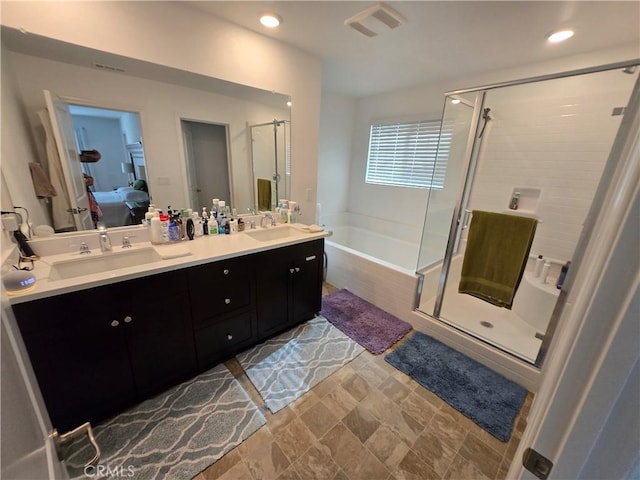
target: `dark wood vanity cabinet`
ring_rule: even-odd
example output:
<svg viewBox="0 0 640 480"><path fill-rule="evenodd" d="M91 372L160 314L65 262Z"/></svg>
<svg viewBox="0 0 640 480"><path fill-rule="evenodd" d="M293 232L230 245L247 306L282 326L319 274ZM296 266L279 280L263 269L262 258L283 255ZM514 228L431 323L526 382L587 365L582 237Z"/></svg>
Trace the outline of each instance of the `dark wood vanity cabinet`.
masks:
<svg viewBox="0 0 640 480"><path fill-rule="evenodd" d="M61 431L73 428L86 421L96 422L189 376L196 370L196 363L185 270L168 273L14 305L14 311L53 425Z"/></svg>
<svg viewBox="0 0 640 480"><path fill-rule="evenodd" d="M188 270L188 281L197 357L200 368L208 367L256 342L258 338L257 333L257 319L255 309L255 301L256 289L254 267L255 255L250 255L201 265Z"/></svg>
<svg viewBox="0 0 640 480"><path fill-rule="evenodd" d="M61 431L69 430L87 421L94 424L239 352L277 333L311 318L321 309L322 267L325 240L321 239L244 256L18 304L13 307L18 324L54 427Z"/></svg>
<svg viewBox="0 0 640 480"><path fill-rule="evenodd" d="M256 262L258 330L260 339L265 338L311 318L321 310L322 274L322 262L324 250L324 239L294 245L276 250L258 254Z"/></svg>

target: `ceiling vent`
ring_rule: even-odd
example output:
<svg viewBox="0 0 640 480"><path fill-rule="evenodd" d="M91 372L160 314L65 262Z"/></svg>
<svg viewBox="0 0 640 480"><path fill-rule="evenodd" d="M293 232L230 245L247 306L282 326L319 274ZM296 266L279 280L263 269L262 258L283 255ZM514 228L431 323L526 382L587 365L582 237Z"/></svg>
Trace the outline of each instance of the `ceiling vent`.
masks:
<svg viewBox="0 0 640 480"><path fill-rule="evenodd" d="M349 18L345 22L346 25L368 37L373 37L378 35L377 29L383 24L390 29L395 29L407 21L398 11L383 3L381 3L368 8L361 12Z"/></svg>

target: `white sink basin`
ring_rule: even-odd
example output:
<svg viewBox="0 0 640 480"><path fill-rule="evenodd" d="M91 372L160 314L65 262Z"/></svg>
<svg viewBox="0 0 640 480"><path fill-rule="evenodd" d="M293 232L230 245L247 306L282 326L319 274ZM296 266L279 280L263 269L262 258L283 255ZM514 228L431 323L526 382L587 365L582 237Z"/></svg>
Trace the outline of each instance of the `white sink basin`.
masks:
<svg viewBox="0 0 640 480"><path fill-rule="evenodd" d="M51 269L49 277L49 281L62 280L92 274L108 272L112 270L146 264L162 260L162 257L151 247L146 247L102 253L93 253L85 255L80 255L75 258L67 260L61 260L51 264Z"/></svg>
<svg viewBox="0 0 640 480"><path fill-rule="evenodd" d="M269 227L258 230L253 230L245 231L246 235L259 241L264 242L272 241L300 235L300 231L299 230L288 225L283 225L285 226Z"/></svg>

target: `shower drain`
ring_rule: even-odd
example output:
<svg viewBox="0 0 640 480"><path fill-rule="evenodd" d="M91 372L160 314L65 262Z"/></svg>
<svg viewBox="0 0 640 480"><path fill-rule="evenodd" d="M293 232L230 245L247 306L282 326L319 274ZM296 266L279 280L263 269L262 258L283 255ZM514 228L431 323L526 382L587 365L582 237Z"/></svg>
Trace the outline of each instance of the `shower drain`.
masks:
<svg viewBox="0 0 640 480"><path fill-rule="evenodd" d="M489 328L493 328L494 326L493 324L487 321L481 321L480 324L484 327Z"/></svg>

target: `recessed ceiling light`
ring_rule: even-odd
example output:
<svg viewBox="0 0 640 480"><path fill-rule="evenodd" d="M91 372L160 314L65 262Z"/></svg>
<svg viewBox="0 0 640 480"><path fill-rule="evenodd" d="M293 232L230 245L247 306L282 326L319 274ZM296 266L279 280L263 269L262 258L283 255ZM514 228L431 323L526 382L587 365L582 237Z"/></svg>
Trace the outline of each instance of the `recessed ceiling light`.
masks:
<svg viewBox="0 0 640 480"><path fill-rule="evenodd" d="M274 28L280 25L282 18L278 15L274 13L265 13L260 17L260 21L263 26L270 28Z"/></svg>
<svg viewBox="0 0 640 480"><path fill-rule="evenodd" d="M455 98L451 100L451 103L456 105L461 103L461 100L459 99L455 99Z"/></svg>
<svg viewBox="0 0 640 480"><path fill-rule="evenodd" d="M566 30L561 30L554 32L547 37L547 41L551 43L559 43L564 41L574 36L575 32L569 29L564 29Z"/></svg>

